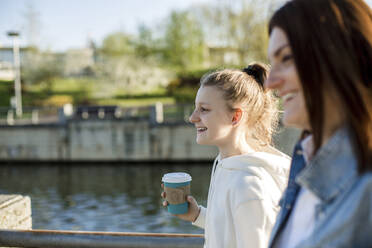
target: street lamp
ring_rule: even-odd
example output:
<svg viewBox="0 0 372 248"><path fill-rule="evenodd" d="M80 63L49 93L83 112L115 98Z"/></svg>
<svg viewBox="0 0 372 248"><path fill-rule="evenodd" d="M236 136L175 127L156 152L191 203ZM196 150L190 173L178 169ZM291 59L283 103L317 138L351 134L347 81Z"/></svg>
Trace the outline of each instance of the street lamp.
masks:
<svg viewBox="0 0 372 248"><path fill-rule="evenodd" d="M14 88L15 88L16 108L16 113L17 117L21 117L23 113L22 108L22 97L21 88L20 61L19 42L18 38L20 34L19 33L19 32L14 31L10 31L7 33L9 37L13 38L13 57L14 63L15 79L15 83Z"/></svg>

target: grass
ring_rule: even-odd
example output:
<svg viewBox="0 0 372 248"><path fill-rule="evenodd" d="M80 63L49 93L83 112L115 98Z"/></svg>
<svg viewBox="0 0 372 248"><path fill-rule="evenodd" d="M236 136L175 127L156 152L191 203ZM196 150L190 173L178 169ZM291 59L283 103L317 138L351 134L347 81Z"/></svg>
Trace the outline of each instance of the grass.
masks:
<svg viewBox="0 0 372 248"><path fill-rule="evenodd" d="M115 105L132 107L133 106L148 106L160 102L164 104L171 104L175 103L175 99L167 95L165 89L157 89L150 93L136 94L129 94L122 89L116 89L111 85L106 86L94 79L86 78L59 78L52 81L50 85L44 84L43 83L35 85L23 85L22 98L23 106L52 106L59 107L66 103L71 103L75 105ZM10 99L14 94L13 81L0 81L0 107L10 107ZM105 88L110 88L104 96L101 96Z"/></svg>

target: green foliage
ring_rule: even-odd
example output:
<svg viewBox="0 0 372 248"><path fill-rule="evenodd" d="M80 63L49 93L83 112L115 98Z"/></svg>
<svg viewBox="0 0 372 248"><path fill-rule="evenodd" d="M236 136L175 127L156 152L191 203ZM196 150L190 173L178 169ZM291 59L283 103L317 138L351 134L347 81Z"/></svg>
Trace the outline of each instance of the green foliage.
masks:
<svg viewBox="0 0 372 248"><path fill-rule="evenodd" d="M61 76L61 72L59 66L53 63L51 64L45 64L39 67L38 70L35 70L32 77L29 77L30 80L35 83L43 83L47 85L47 87L48 91L50 86L51 88L53 80Z"/></svg>
<svg viewBox="0 0 372 248"><path fill-rule="evenodd" d="M140 94L118 94L113 98L118 99L138 99L138 100L142 99L155 98L159 98L168 97L167 93L166 92L162 92L162 93Z"/></svg>
<svg viewBox="0 0 372 248"><path fill-rule="evenodd" d="M115 56L113 57L122 56L128 54L132 54L134 51L134 43L131 37L128 35L122 32L118 32L108 35L103 41L102 47L101 49L101 53L108 56Z"/></svg>
<svg viewBox="0 0 372 248"><path fill-rule="evenodd" d="M234 1L222 0L215 4L209 4L202 6L193 12L201 24L206 35L208 35L209 43L213 43L213 47L230 48L236 51L238 56L238 60L235 65L243 66L250 62L257 60L263 62L267 61L266 54L266 50L268 41L267 22L267 18L266 13L268 1L248 0L242 0Z"/></svg>
<svg viewBox="0 0 372 248"><path fill-rule="evenodd" d="M138 38L135 44L135 49L136 55L142 58L147 58L157 53L157 46L152 36L152 30L146 26L141 24L138 28L138 34L139 32Z"/></svg>
<svg viewBox="0 0 372 248"><path fill-rule="evenodd" d="M0 106L3 107L9 107L10 105L10 99L13 95L14 97L14 82L12 81L4 81L0 80Z"/></svg>
<svg viewBox="0 0 372 248"><path fill-rule="evenodd" d="M29 85L24 89L23 96L23 106L59 106L65 103L82 104L91 104L95 102L92 96L95 86L95 82L88 79L83 78L79 79L73 79L55 78L51 83L48 90L45 89L46 85L42 84L34 85Z"/></svg>
<svg viewBox="0 0 372 248"><path fill-rule="evenodd" d="M138 97L123 98L95 99L95 104L104 105L117 105L125 107L140 106L146 106L153 105L157 102L160 102L164 104L174 104L175 102L174 98L172 97L163 96L155 97L157 96L152 97L149 95L142 97L139 95L136 96Z"/></svg>
<svg viewBox="0 0 372 248"><path fill-rule="evenodd" d="M179 12L173 11L170 15L169 19L165 28L166 28L164 39L164 58L167 63L177 67L188 68L195 68L202 65L204 58L204 51L205 47L203 33L200 24L186 11L181 11Z"/></svg>
<svg viewBox="0 0 372 248"><path fill-rule="evenodd" d="M177 103L192 103L195 101L195 97L198 89L198 87L191 87L183 86L185 87L180 87L175 90L174 89L173 96Z"/></svg>
<svg viewBox="0 0 372 248"><path fill-rule="evenodd" d="M96 82L89 78L71 78L67 79L59 78L54 81L52 88L54 95L63 96L65 99L59 98L53 100L56 102L66 100L65 96L70 96L73 104L77 105L82 104L91 104L95 101L92 97L95 88Z"/></svg>
<svg viewBox="0 0 372 248"><path fill-rule="evenodd" d="M171 81L167 87L167 92L171 94L178 88L185 87L198 88L199 86L200 80L204 74L217 70L214 68L210 68L208 69L184 70L180 71L177 75L177 78Z"/></svg>
<svg viewBox="0 0 372 248"><path fill-rule="evenodd" d="M60 56L56 55L52 55L48 53L43 53L36 50L32 50L27 58L23 67L21 71L22 73L22 83L29 85L42 85L42 87L46 92L50 94L53 81L57 78L62 77L63 73L63 64L60 59Z"/></svg>
<svg viewBox="0 0 372 248"><path fill-rule="evenodd" d="M177 102L182 103L190 103L194 102L197 90L198 90L201 77L207 73L216 70L214 69L201 69L197 70L187 70L178 72L177 78L170 82L167 87L167 91L169 95L173 96Z"/></svg>
<svg viewBox="0 0 372 248"><path fill-rule="evenodd" d="M121 32L115 32L108 35L94 53L95 64L77 72L75 76L90 75L92 78L67 78L68 68L75 68L75 63L67 62L65 54L43 52L35 48L29 50L31 54L22 68L23 100L24 105L42 105L46 104L57 105L70 101L74 104L145 104L155 101L172 102L175 98L177 102L193 102L201 77L210 70L203 68L217 66L230 66L226 63L236 66L244 66L255 60L266 62L266 49L268 40L267 29L267 20L260 6L267 1L249 0L240 0L236 1L222 0L217 3L210 2L204 5L199 5L187 10L172 11L163 23L151 27L143 25L138 26L138 35L134 36ZM9 106L9 100L13 93L13 82L0 82L0 106ZM166 87L166 92L154 93L155 89ZM176 78L169 82L170 78L174 78L175 73Z"/></svg>
<svg viewBox="0 0 372 248"><path fill-rule="evenodd" d="M42 102L42 105L46 106L61 107L66 104L71 103L74 101L72 96L68 95L53 95Z"/></svg>

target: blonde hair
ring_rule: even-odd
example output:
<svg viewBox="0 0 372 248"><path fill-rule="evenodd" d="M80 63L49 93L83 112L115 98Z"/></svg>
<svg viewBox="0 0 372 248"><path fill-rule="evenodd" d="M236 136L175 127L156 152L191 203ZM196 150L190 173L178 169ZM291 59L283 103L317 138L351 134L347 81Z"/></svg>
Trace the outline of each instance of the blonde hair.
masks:
<svg viewBox="0 0 372 248"><path fill-rule="evenodd" d="M227 106L232 112L237 104L243 105L242 106L243 111L248 113L248 127L247 140L255 140L258 146L267 146L272 144L272 136L277 127L278 119L277 99L273 95L271 91L264 88L263 86L268 74L269 67L260 63L253 63L243 70L229 69L225 69L209 73L203 76L200 82L200 86L214 86L221 90L227 103Z"/></svg>

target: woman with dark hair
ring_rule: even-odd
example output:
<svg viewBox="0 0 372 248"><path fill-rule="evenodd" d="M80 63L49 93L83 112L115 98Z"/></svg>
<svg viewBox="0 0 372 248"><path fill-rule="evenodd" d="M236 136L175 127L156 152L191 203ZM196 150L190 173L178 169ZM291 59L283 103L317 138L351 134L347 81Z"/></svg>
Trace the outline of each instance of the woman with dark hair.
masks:
<svg viewBox="0 0 372 248"><path fill-rule="evenodd" d="M274 89L282 99L284 108L283 123L287 126L293 126L302 129L307 135L295 146L288 185L280 203L282 207L271 235L270 247L372 247L372 25L372 10L363 0L293 0L288 2L275 12L269 23L269 43L268 54L272 67L270 74L265 84L267 88Z"/></svg>

